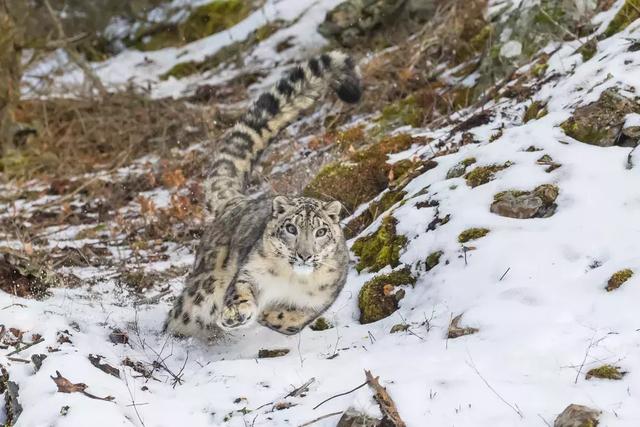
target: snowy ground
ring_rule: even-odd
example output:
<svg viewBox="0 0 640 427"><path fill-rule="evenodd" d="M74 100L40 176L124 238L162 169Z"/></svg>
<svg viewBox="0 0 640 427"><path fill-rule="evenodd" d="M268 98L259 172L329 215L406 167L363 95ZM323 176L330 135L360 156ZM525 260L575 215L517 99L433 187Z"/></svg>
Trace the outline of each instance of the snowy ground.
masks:
<svg viewBox="0 0 640 427"><path fill-rule="evenodd" d="M32 364L6 359L9 350L2 350L0 361L20 388L23 411L18 426L297 426L323 415L354 407L376 415L378 409L367 387L314 408L319 402L363 384L365 368L380 376L408 426L551 426L556 415L572 402L601 409L603 426L640 426L640 322L635 305L640 299L640 274L612 293L604 290L610 275L625 268L640 272L640 168L626 169L630 148L590 146L571 139L558 127L575 107L593 101L608 87L616 86L636 94L640 89L640 52L628 52L629 39L640 37L639 23L599 43L597 55L585 63L575 51L578 42L565 43L550 59L547 74L558 72L562 77L546 84L534 98L546 101L549 114L523 125L521 117L529 101L504 100L486 105L496 113L490 123L470 130L481 143L465 146L457 153L437 158L438 166L413 180L406 188L408 203L394 208L399 232L410 240L400 260L411 267L437 249L445 252L439 265L428 273L422 273L393 316L369 325L358 324L357 296L360 286L374 274L351 272L345 289L326 316L336 327L323 331L306 330L289 338L264 329L252 330L224 345L210 346L199 341L174 339L160 333L171 297L179 293L183 277L174 280L159 304L134 306L112 279L90 286L91 280L114 270L74 269L88 283L75 289L55 289L51 297L39 302L0 294L0 324L25 331L26 343L32 334L40 334L45 341L15 355L28 361L34 353L48 355L37 373ZM489 212L494 193L511 189L529 190L548 182L560 188L557 213L548 219L508 219ZM140 60L140 53L126 52L99 67L100 76L114 83L157 75L169 68L175 49L155 53L153 71L131 67ZM471 189L462 178L445 179L448 168L467 157L475 157L479 165L514 162L488 183ZM315 23L334 2L267 1L266 11L288 10L292 18L304 12ZM99 397L112 396L112 401L93 400L79 393L60 394L51 378L57 371L73 383L86 383L88 392ZM585 380L585 371L604 364L618 365L628 374L621 381ZM146 265L148 270L191 265L190 252L175 248L167 260ZM463 313L462 325L479 328L479 333L454 339L445 338L451 317ZM486 227L491 233L469 244L473 248L465 254L456 236L469 227ZM427 232L435 208L418 208L415 203L426 200L439 201L439 216L451 214L451 221ZM119 369L120 379L103 372L89 363L89 354L104 356L103 361ZM254 14L232 31L239 37L257 26L260 14ZM546 153L563 166L549 174L535 160ZM258 360L259 349L289 348L287 356ZM128 332L129 344L114 344L109 337L115 328ZM147 379L122 363L127 357L151 372ZM392 157L396 160L430 151L430 147L417 147ZM449 128L415 130L435 138L448 134ZM190 44L182 49L194 58L210 53ZM391 326L402 322L411 325L408 331L390 335ZM287 395L312 379L307 392L292 398ZM163 94L186 82L168 82L157 90ZM313 424L328 427L336 425L337 415ZM487 141L504 125L503 135L491 144ZM201 46L220 46L214 35ZM597 20L608 20L621 2ZM62 237L51 245L77 244ZM363 234L375 230L380 221L371 225ZM412 198L427 186L429 193ZM526 152L531 145L543 151ZM70 342L59 339L63 330Z"/></svg>

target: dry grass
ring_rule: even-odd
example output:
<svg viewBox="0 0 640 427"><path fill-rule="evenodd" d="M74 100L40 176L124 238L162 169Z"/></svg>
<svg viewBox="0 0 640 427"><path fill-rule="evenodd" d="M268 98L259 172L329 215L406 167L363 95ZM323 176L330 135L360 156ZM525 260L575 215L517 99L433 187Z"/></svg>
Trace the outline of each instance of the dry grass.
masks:
<svg viewBox="0 0 640 427"><path fill-rule="evenodd" d="M191 107L181 100L151 100L141 95L129 92L108 95L103 100L89 99L55 99L23 101L18 108L18 118L21 122L30 124L36 130L36 134L28 136L15 151L9 153L1 160L0 168L6 179L27 179L45 175L59 178L119 166L149 153L165 154L173 147L185 147L206 137L210 129L206 128L205 110Z"/></svg>

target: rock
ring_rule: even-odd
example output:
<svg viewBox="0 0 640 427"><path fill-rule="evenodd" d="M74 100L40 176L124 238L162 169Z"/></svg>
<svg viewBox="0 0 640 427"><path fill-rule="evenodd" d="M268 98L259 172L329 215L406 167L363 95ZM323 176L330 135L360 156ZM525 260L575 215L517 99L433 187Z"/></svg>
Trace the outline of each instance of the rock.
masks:
<svg viewBox="0 0 640 427"><path fill-rule="evenodd" d="M309 326L311 330L316 331L321 331L333 328L333 325L327 321L324 317L319 317Z"/></svg>
<svg viewBox="0 0 640 427"><path fill-rule="evenodd" d="M598 419L601 412L597 410L581 405L571 404L557 417L554 423L554 427L596 427L599 423Z"/></svg>
<svg viewBox="0 0 640 427"><path fill-rule="evenodd" d="M382 427L382 421L378 419L373 418L352 408L348 408L343 414L338 423L336 427Z"/></svg>
<svg viewBox="0 0 640 427"><path fill-rule="evenodd" d="M494 196L494 201L490 208L491 212L501 216L520 219L539 218L545 218L554 214L557 207L555 201L559 193L557 186L547 184L538 187L532 191L522 191L512 190L499 193Z"/></svg>
<svg viewBox="0 0 640 427"><path fill-rule="evenodd" d="M270 358L281 357L286 355L291 351L288 349L260 349L258 353L258 358Z"/></svg>
<svg viewBox="0 0 640 427"><path fill-rule="evenodd" d="M621 95L614 89L608 89L603 92L598 100L585 106L577 108L571 118L560 125L567 135L581 142L602 147L619 146L636 146L637 139L628 137L623 130L626 117L631 114L640 112L640 105L633 101ZM629 129L628 133L633 135L633 129Z"/></svg>
<svg viewBox="0 0 640 427"><path fill-rule="evenodd" d="M413 22L419 23L432 16L435 11L436 2L432 0L349 0L341 3L327 13L324 21L318 27L318 32L328 39L332 39L346 47L351 47L363 41L379 30L390 26L409 25Z"/></svg>
<svg viewBox="0 0 640 427"><path fill-rule="evenodd" d="M409 329L409 325L402 323L401 324L397 324L392 327L390 331L390 333L394 333L403 332L407 331Z"/></svg>
<svg viewBox="0 0 640 427"><path fill-rule="evenodd" d="M449 169L447 173L446 178L447 179L457 178L463 176L466 172L467 167L476 162L476 158L468 158L458 163Z"/></svg>

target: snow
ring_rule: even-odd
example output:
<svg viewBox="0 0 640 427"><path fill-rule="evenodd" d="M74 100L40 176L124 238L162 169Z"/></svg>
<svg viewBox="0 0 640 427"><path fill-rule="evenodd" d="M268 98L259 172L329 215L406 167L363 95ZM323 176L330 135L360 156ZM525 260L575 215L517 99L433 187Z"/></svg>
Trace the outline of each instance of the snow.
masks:
<svg viewBox="0 0 640 427"><path fill-rule="evenodd" d="M631 94L640 91L640 52L627 52L629 40L640 36L638 24L598 43L598 54L583 64L575 42L565 42L549 61L548 75L559 73L562 77L545 84L533 98L547 102L548 115L523 125L521 118L527 102L505 100L487 105L497 110L492 122L470 130L481 143L465 146L457 153L437 158L438 166L413 180L407 187L409 202L392 207L398 231L410 240L400 262L413 266L437 249L444 252L439 266L420 275L414 288L408 287L399 312L368 326L358 324L357 296L360 286L374 274L350 272L346 287L325 317L336 327L325 331L306 330L290 338L262 328L244 331L226 344L209 345L194 339L174 339L160 332L172 297L180 293L183 277L170 282L170 294L162 297L160 303L135 306L113 279L74 289L55 289L51 297L39 302L0 294L0 324L43 335L45 342L19 353L24 360L41 353L48 355L40 371L34 372L32 365L8 360L4 349L0 361L19 386L23 411L18 426L276 426L295 426L351 406L376 416L379 411L367 387L312 408L328 398L363 383L365 368L380 376L408 426L548 426L570 402L602 409L602 426L640 426L640 411L636 394L640 386L640 324L634 302L640 300L640 185L640 168L626 169L629 148L588 146L566 136L559 127L575 107L595 101L606 87L623 87ZM310 29L336 1L305 2L284 0L271 2L229 31L180 48L144 53L128 51L96 67L108 84L152 81L155 96L177 95L202 76L190 80L159 82L156 77L177 61L201 58L242 37L269 19L302 17L297 24L274 35L256 48L249 62L273 58L272 46L290 35L298 35L302 48L278 58L285 62L323 44ZM501 217L488 212L495 193L511 189L529 190L550 182L560 187L557 212L551 218L520 220ZM449 168L472 155L480 166L510 161L515 164L497 174L495 180L473 189L462 178L444 179ZM113 402L94 400L80 394L58 394L52 379L57 370L70 381L86 383L91 394L115 397ZM629 372L622 381L584 380L585 371L606 363L617 365ZM152 272L191 264L190 252L171 247L169 260L144 267ZM462 325L480 328L476 334L455 339L445 339L451 317L464 313ZM621 288L609 293L603 290L611 274L629 267L637 273ZM466 252L456 240L459 233L471 227L489 228L488 236L468 243ZM120 370L120 380L92 367L88 354L98 354ZM437 208L418 208L418 201L439 201L438 216L451 215L449 222L427 232ZM79 230L75 228L51 235L52 244L80 246L88 241L68 241ZM144 363L149 370L156 363L152 379L145 379L121 362L126 358ZM288 348L291 353L279 358L257 359L258 349ZM113 272L90 268L73 270L82 279L107 277ZM535 161L544 153L563 166L549 174ZM112 344L108 335L116 328L129 332L130 344ZM446 140L451 128L415 130L438 141ZM170 194L162 189L146 193L160 207L169 204ZM431 151L431 147L412 148L389 159L395 161ZM0 207L0 212L33 209L35 201ZM305 396L285 397L295 388L314 378ZM389 334L391 327L401 322L411 326L408 332ZM58 332L68 330L72 343L58 344ZM614 10L595 17L604 29ZM337 416L313 424L319 427L335 426ZM638 126L639 115L629 115L625 126ZM492 143L485 142L503 125L503 135ZM271 403L285 402L295 405L278 411ZM137 67L146 55L153 64ZM381 217L362 234L376 230ZM2 246L19 246L19 242L1 241ZM64 406L70 406L66 417L59 414ZM544 151L525 152L532 145ZM49 354L47 346L60 349Z"/></svg>

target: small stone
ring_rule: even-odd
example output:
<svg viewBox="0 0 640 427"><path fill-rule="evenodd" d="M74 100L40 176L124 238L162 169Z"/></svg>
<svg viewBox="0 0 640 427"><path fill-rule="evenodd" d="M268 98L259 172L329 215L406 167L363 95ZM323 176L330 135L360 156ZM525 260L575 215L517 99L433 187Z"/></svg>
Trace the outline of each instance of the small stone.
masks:
<svg viewBox="0 0 640 427"><path fill-rule="evenodd" d="M391 328L390 333L394 333L403 332L407 331L409 329L409 325L405 324L396 324Z"/></svg>
<svg viewBox="0 0 640 427"><path fill-rule="evenodd" d="M514 40L510 40L503 45L500 49L500 56L507 58L511 58L518 57L522 52L522 43L518 41Z"/></svg>
<svg viewBox="0 0 640 427"><path fill-rule="evenodd" d="M584 406L575 404L571 404L557 417L554 423L554 427L596 427L599 423L598 419L601 412L597 410Z"/></svg>
<svg viewBox="0 0 640 427"><path fill-rule="evenodd" d="M560 193L556 185L542 185L531 191L524 191L512 190L499 193L494 196L494 201L490 208L491 212L501 216L518 219L541 218L549 217L554 214L557 207L555 201Z"/></svg>
<svg viewBox="0 0 640 427"><path fill-rule="evenodd" d="M286 355L291 351L288 349L260 349L258 353L258 358L270 358L281 357Z"/></svg>

